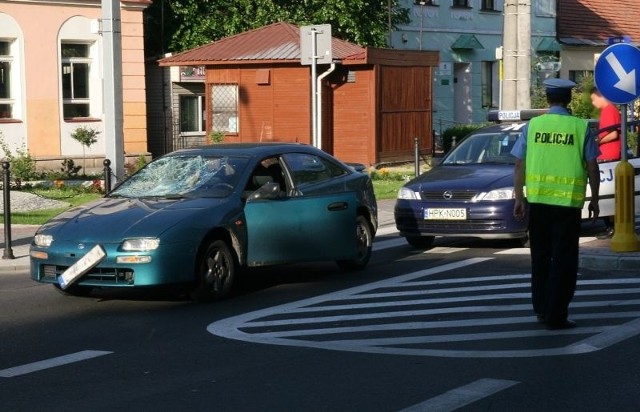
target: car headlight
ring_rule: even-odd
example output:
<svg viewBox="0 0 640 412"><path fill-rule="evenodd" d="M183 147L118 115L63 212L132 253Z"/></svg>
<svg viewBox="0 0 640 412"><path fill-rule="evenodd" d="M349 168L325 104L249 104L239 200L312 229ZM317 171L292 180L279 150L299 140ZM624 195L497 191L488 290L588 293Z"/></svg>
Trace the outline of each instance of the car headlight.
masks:
<svg viewBox="0 0 640 412"><path fill-rule="evenodd" d="M125 240L122 244L122 251L151 251L159 248L160 240L156 238L136 238L134 239L129 239Z"/></svg>
<svg viewBox="0 0 640 412"><path fill-rule="evenodd" d="M52 235L40 234L36 234L34 237L34 242L36 246L46 248L50 246L54 240Z"/></svg>
<svg viewBox="0 0 640 412"><path fill-rule="evenodd" d="M483 192L476 196L475 200L480 201L490 201L505 200L514 199L514 190L512 186L507 188L496 189L489 192Z"/></svg>
<svg viewBox="0 0 640 412"><path fill-rule="evenodd" d="M403 187L399 189L399 190L397 198L399 199L412 200L420 200L421 198L419 192L417 192L407 187Z"/></svg>

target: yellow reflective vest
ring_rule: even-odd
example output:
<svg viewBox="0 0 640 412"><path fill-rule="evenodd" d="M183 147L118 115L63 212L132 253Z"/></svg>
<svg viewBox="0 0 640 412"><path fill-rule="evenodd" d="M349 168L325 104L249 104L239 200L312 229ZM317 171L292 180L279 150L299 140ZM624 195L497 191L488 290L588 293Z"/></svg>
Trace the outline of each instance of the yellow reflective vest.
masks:
<svg viewBox="0 0 640 412"><path fill-rule="evenodd" d="M526 172L526 197L529 202L580 208L584 205L587 180L587 172L583 154L588 125L586 121L572 116L556 114L546 114L530 120L527 131Z"/></svg>

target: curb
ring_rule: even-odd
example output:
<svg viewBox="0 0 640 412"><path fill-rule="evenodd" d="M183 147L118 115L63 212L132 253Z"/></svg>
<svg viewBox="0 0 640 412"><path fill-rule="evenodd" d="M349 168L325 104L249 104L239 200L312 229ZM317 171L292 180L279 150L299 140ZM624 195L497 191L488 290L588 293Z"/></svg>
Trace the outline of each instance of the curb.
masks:
<svg viewBox="0 0 640 412"><path fill-rule="evenodd" d="M614 254L610 252L595 250L594 253L584 254L580 254L579 259L579 267L583 269L602 270L614 271L637 270L640 265L640 253L631 251L629 255Z"/></svg>
<svg viewBox="0 0 640 412"><path fill-rule="evenodd" d="M30 270L30 264L16 263L17 264L10 265L6 265L0 266L0 275L7 275L27 272L27 274Z"/></svg>

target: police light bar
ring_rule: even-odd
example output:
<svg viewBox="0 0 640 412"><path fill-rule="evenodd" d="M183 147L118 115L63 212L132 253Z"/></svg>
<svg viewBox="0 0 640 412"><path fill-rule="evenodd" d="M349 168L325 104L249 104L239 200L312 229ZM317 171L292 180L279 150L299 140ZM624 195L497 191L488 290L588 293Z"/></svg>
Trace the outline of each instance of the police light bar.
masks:
<svg viewBox="0 0 640 412"><path fill-rule="evenodd" d="M487 116L487 120L493 122L506 122L523 121L527 121L534 117L547 113L548 109L529 109L525 110L493 110L488 112Z"/></svg>

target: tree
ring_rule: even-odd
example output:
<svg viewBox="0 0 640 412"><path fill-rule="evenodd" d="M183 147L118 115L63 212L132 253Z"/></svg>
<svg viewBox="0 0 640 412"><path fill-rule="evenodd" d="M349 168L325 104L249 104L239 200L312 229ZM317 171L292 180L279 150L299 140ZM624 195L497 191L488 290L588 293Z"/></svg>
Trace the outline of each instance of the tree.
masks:
<svg viewBox="0 0 640 412"><path fill-rule="evenodd" d="M386 44L388 36L388 21L389 13L387 0L266 0L258 2L254 0L162 0L154 2L147 10L145 17L145 27L148 31L146 37L149 41L146 46L151 54L158 54L163 51L177 52L193 48L232 35L280 21L285 21L300 25L320 24L331 23L333 35L360 45L381 47ZM393 25L409 23L409 11L399 6L399 0L391 0L391 21Z"/></svg>
<svg viewBox="0 0 640 412"><path fill-rule="evenodd" d="M71 137L82 145L83 151L83 169L86 176L86 161L85 148L89 148L98 141L97 136L101 133L98 130L84 126L82 126L77 128L71 133Z"/></svg>

